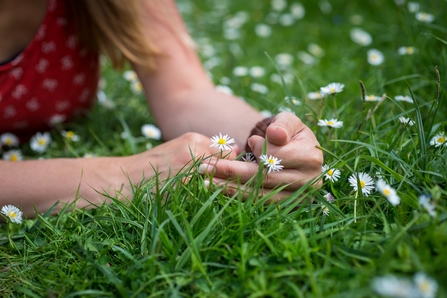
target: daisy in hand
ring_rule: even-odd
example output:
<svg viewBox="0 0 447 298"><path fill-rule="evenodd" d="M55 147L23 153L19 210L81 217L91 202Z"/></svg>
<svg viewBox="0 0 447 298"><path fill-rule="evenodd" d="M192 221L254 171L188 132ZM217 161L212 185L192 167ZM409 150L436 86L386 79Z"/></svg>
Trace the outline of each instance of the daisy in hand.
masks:
<svg viewBox="0 0 447 298"><path fill-rule="evenodd" d="M230 145L235 143L235 140L227 135L222 135L220 132L219 135L214 136L211 138L210 139L212 143L210 146L211 147L217 147L222 151L231 150L234 148Z"/></svg>
<svg viewBox="0 0 447 298"><path fill-rule="evenodd" d="M263 154L260 156L260 160L268 169L268 173L272 172L273 171L279 171L283 169L283 165L280 164L282 160L277 158L271 155L269 156L265 155L267 154Z"/></svg>

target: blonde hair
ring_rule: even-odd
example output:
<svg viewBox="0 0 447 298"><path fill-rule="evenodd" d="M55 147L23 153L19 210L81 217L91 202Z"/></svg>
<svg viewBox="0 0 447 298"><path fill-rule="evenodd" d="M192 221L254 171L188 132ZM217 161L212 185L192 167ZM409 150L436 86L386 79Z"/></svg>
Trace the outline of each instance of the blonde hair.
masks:
<svg viewBox="0 0 447 298"><path fill-rule="evenodd" d="M107 55L115 68L122 69L126 62L135 63L149 71L155 69L155 64L154 57L159 54L158 50L150 41L147 34L144 33L141 13L143 4L141 0L66 0L69 11L69 15L73 17L77 27L79 37L84 44L90 49Z"/></svg>

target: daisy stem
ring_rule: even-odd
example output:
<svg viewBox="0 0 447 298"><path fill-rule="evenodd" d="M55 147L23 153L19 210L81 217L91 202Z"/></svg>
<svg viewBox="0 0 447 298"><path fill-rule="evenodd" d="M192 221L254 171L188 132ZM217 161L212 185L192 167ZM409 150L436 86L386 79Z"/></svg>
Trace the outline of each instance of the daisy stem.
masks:
<svg viewBox="0 0 447 298"><path fill-rule="evenodd" d="M334 108L335 118L339 119L338 118L338 113L337 108L336 97L337 96L333 95L334 103Z"/></svg>
<svg viewBox="0 0 447 298"><path fill-rule="evenodd" d="M357 190L355 194L354 209L354 223L356 223L356 218L357 204L358 192Z"/></svg>

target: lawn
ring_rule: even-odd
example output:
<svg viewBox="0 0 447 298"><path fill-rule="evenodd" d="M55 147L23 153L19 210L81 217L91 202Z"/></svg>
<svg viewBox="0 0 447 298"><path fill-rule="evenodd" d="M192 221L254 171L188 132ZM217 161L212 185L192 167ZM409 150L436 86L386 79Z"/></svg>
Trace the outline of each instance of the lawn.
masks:
<svg viewBox="0 0 447 298"><path fill-rule="evenodd" d="M316 133L326 158L320 178L324 183L319 191L308 185L278 204L266 204L271 194L258 198L259 178L245 201L240 193L229 198L217 187L206 188L196 169L201 160L194 160L182 171L164 183L154 179L135 186L133 196L121 201L111 194L103 194L112 202L92 209L67 212L68 205L56 216L42 214L18 224L8 221L0 225L0 296L5 297L286 297L447 297L447 186L447 107L445 94L447 71L447 2L439 0L412 2L394 0L336 1L318 0L286 1L178 0L178 4L206 69L219 90L237 95L267 115L287 111L295 113ZM130 72L113 71L107 59L103 59L103 80L98 102L86 118L55 127L51 132L51 142L45 152L36 153L27 142L16 148L23 159L62 157L84 158L130 155L150 148L162 142L142 135L142 125L154 123L139 84ZM11 158L4 149L3 158Z"/></svg>

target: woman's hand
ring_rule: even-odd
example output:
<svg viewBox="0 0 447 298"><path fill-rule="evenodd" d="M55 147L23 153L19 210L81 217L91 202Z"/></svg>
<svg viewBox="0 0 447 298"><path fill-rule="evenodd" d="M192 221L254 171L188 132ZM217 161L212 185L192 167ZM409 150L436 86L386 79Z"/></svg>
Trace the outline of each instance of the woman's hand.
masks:
<svg viewBox="0 0 447 298"><path fill-rule="evenodd" d="M323 155L321 150L315 147L320 146L313 132L297 117L291 113L284 112L277 115L268 127L266 132L267 144L266 154L282 159L281 163L284 167L281 171L268 173L263 181L264 191L267 192L272 189L279 186L285 186L284 190L277 194L273 199L280 199L289 195L294 191L298 189L311 180L320 175L323 161ZM221 160L213 159L210 163L211 166L203 171L213 175L213 183L226 185L227 194L237 193L238 183L243 184L249 181L258 172L258 164L240 161L228 160ZM259 136L251 136L248 140L249 145L258 161L263 149L265 139ZM318 187L322 184L320 181L313 186ZM237 183L227 181L237 181Z"/></svg>

